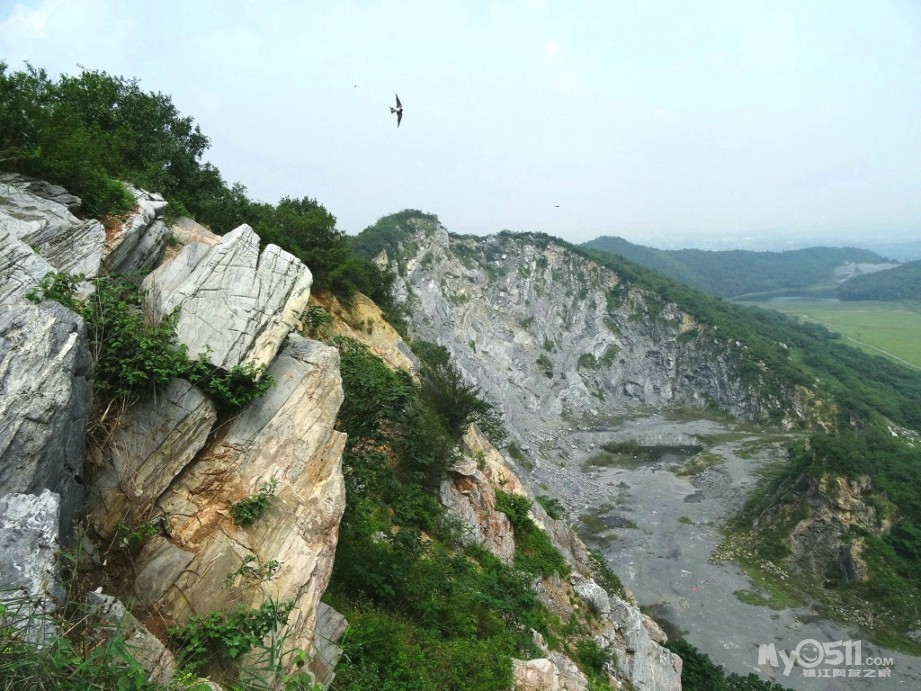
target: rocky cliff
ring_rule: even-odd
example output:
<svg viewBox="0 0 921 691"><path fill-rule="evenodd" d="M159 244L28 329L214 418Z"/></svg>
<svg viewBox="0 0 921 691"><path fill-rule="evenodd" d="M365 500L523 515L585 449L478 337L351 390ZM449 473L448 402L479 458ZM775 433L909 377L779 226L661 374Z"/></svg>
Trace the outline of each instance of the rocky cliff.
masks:
<svg viewBox="0 0 921 691"><path fill-rule="evenodd" d="M467 378L503 411L508 430L516 438L540 481L564 471L563 462L580 449L569 433L575 428L596 428L613 419L665 408L716 408L748 421L784 416L795 407L791 401L773 398L740 375L739 356L746 346L721 337L719 331L578 252L547 236L505 233L487 237L453 236L433 218L420 216L405 221L402 235L376 258L396 273L398 297L408 310L411 336L445 345Z"/></svg>
<svg viewBox="0 0 921 691"><path fill-rule="evenodd" d="M319 601L329 579L345 497L341 467L344 435L333 429L342 396L337 350L293 333L310 295L311 273L299 260L273 245L261 249L253 229L244 225L220 239L190 222L182 221L167 253L169 231L161 218L166 203L160 197L135 189L136 211L110 227L73 216L80 202L58 188L17 176L0 178L0 382L0 499L5 537L22 536L18 546L5 544L0 576L4 587L21 587L51 608L59 604L57 545L79 540L92 574L85 580L133 604L136 616L156 630L214 612L276 604L291 609L272 654L293 665L301 649L312 659L308 667L315 679L329 684L339 649L332 643L343 631L342 619ZM151 271L145 284L147 319L154 323L177 310L177 340L218 372L246 366L274 381L267 393L233 416L218 410L204 392L181 378L120 412L117 422L87 442L86 425L102 413L92 408L93 367L82 317L55 303L32 304L26 297L48 271L78 272L88 276ZM267 511L255 521L236 521L230 507L264 490L271 487ZM122 569L129 538L156 527ZM96 606L129 618L122 606L98 596ZM163 683L164 668L159 651L151 674Z"/></svg>

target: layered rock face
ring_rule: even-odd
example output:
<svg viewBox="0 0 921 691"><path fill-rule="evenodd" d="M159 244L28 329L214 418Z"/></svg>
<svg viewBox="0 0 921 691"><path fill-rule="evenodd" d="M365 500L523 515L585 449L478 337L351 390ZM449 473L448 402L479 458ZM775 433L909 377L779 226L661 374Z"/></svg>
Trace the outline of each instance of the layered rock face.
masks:
<svg viewBox="0 0 921 691"><path fill-rule="evenodd" d="M63 541L68 540L72 533L73 520L82 506L85 431L91 407L93 367L82 318L56 303L0 305L0 413L0 496L7 493L38 494L48 488L60 498L60 528Z"/></svg>
<svg viewBox="0 0 921 691"><path fill-rule="evenodd" d="M552 519L537 502L531 504L530 517L544 531L572 568L568 580L558 583L547 581L538 583L537 593L547 607L566 621L577 606L595 616L594 639L603 648L614 652L615 664L609 664L610 681L617 688L626 681L638 689L655 689L659 691L679 691L681 687L681 658L659 645L667 639L660 628L639 610L635 602L606 591L593 578L594 569L586 546L565 523ZM464 439L464 456L441 486L441 501L467 530L467 539L478 543L506 561L511 561L515 551L514 531L507 517L495 508L497 489L534 499L514 473L507 467L501 455L475 427L470 427ZM538 635L535 642L545 655L541 658L515 661L514 670L518 691L547 691L587 689L588 682L572 661L560 652L550 650Z"/></svg>
<svg viewBox="0 0 921 691"><path fill-rule="evenodd" d="M782 407L778 401L767 400L738 376L735 353L744 346L723 341L712 329L695 322L691 316L628 283L612 271L546 237L504 234L482 238L452 236L432 220L415 219L412 239L403 242L399 256L385 258L398 274L398 297L410 307L412 336L446 345L464 374L503 410L508 428L542 458L555 459L568 448L558 434L574 421L590 421L652 408L679 406L698 408L714 405L744 419L759 419Z"/></svg>
<svg viewBox="0 0 921 691"><path fill-rule="evenodd" d="M30 595L55 606L54 562L60 532L66 541L74 518L85 508L89 526L100 537L99 552L118 547L120 531L148 524L159 531L133 559L134 578L127 596L175 623L237 605L254 608L269 600L290 604L282 655L301 648L313 657L309 670L328 685L340 651L334 642L346 626L339 614L318 602L329 581L345 497L341 466L344 436L333 428L343 395L337 350L291 333L310 296L311 274L296 258L272 245L260 252L258 236L246 225L221 238L186 220L176 238L186 243L182 250L166 252L168 231L160 218L165 204L160 196L132 189L139 207L107 235L98 222L82 222L71 215L80 202L63 190L15 176L0 176L0 411L0 516L6 540L0 565L0 586L25 586ZM109 272L144 272L169 259L147 278L151 319L179 309L178 340L222 371L238 366L265 367L274 384L265 395L231 418L220 418L211 400L188 382L177 378L155 395L123 411L118 426L95 439L85 455L85 434L92 401L92 362L81 318L55 302L33 304L24 297L50 271L79 271L90 277ZM269 509L249 525L236 524L230 506L271 486ZM129 623L132 639L150 637L116 602L101 596L94 605ZM153 678L167 684L172 668L155 644L150 660L143 660ZM262 567L274 565L258 579L242 566ZM26 551L44 557L32 564L21 558ZM51 630L34 632L37 640L54 634Z"/></svg>
<svg viewBox="0 0 921 691"><path fill-rule="evenodd" d="M204 447L190 463L177 473L167 490L154 499L153 513L166 521L168 536L149 541L136 560L135 594L144 603L183 622L191 616L225 608L229 601L256 608L268 599L296 604L285 629L288 649L312 650L319 600L329 580L345 498L340 461L345 437L332 429L342 396L337 350L293 335L267 373L277 382L268 393L245 409L229 426L225 436ZM229 506L258 492L261 486L274 480L278 484L268 512L249 526L235 525ZM257 585L239 571L244 562L261 566L275 560L280 566L271 579Z"/></svg>
<svg viewBox="0 0 921 691"><path fill-rule="evenodd" d="M83 221L76 218L67 207L55 200L61 198L54 188L42 187L35 189L35 181L21 176L7 174L0 176L0 303L22 302L28 290L36 286L44 275L52 270L96 276L104 252L105 232L101 223L95 220ZM52 194L52 200L40 196L36 192Z"/></svg>
<svg viewBox="0 0 921 691"><path fill-rule="evenodd" d="M241 225L212 246L197 242L190 243L172 261L150 274L143 284L147 292L146 309L151 319L158 321L171 313L176 307L180 309L177 331L180 342L188 346L190 354L208 353L207 358L213 365L227 370L248 362L258 366L267 366L274 356L277 343L298 325L298 320L309 299L312 277L308 269L292 255L271 244L260 253L258 237L249 225Z"/></svg>

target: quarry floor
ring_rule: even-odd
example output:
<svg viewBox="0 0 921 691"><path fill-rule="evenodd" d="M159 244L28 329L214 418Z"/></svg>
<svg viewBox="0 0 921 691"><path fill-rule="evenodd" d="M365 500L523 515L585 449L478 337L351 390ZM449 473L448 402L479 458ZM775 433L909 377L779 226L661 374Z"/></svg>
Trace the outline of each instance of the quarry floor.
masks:
<svg viewBox="0 0 921 691"><path fill-rule="evenodd" d="M783 434L707 419L669 419L657 413L647 417L574 426L560 461L540 464L531 472L538 485L561 498L585 543L604 552L612 569L635 595L641 606L671 633L681 635L728 671L770 678L796 691L915 689L921 688L921 659L878 647L841 625L824 619L810 608L771 609L742 602L735 592L759 590L736 563L710 561L721 539L720 524L739 508L765 469L784 459ZM681 476L674 471L689 459L687 454L666 454L654 459L619 457L614 464L586 464L593 456L597 460L602 443L635 440L644 445L679 446L699 443L712 466L697 475ZM786 676L781 652L799 651L808 658L815 650L809 639L818 644L860 640L862 660L850 665L815 662L815 677L804 676L804 667L792 666ZM759 664L759 647L773 644L779 665ZM867 663L867 658L894 658L889 677L880 677L879 664Z"/></svg>

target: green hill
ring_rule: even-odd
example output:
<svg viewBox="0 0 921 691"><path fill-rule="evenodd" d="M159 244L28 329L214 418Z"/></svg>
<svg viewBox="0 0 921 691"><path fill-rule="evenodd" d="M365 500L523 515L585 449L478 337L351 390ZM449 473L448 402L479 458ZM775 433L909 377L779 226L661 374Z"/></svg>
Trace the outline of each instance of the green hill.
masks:
<svg viewBox="0 0 921 691"><path fill-rule="evenodd" d="M921 300L921 259L901 265L890 270L855 277L840 285L836 291L839 299L849 301L877 300L882 301Z"/></svg>
<svg viewBox="0 0 921 691"><path fill-rule="evenodd" d="M603 236L583 244L583 247L618 255L659 272L675 280L724 298L752 297L756 295L763 297L796 294L833 295L834 288L840 279L836 279L835 270L843 265L853 263L888 263L886 259L870 251L853 248L818 247L780 252L758 252L745 250L711 251L693 249L663 250L637 245L618 237Z"/></svg>

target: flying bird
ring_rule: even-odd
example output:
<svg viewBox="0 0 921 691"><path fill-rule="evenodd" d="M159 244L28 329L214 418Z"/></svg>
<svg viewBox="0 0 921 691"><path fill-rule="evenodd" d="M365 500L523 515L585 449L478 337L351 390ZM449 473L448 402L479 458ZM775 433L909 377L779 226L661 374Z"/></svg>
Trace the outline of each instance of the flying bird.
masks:
<svg viewBox="0 0 921 691"><path fill-rule="evenodd" d="M400 100L397 94L395 94L396 100L396 107L390 107L391 113L397 115L397 126L399 127L402 118L403 110Z"/></svg>

